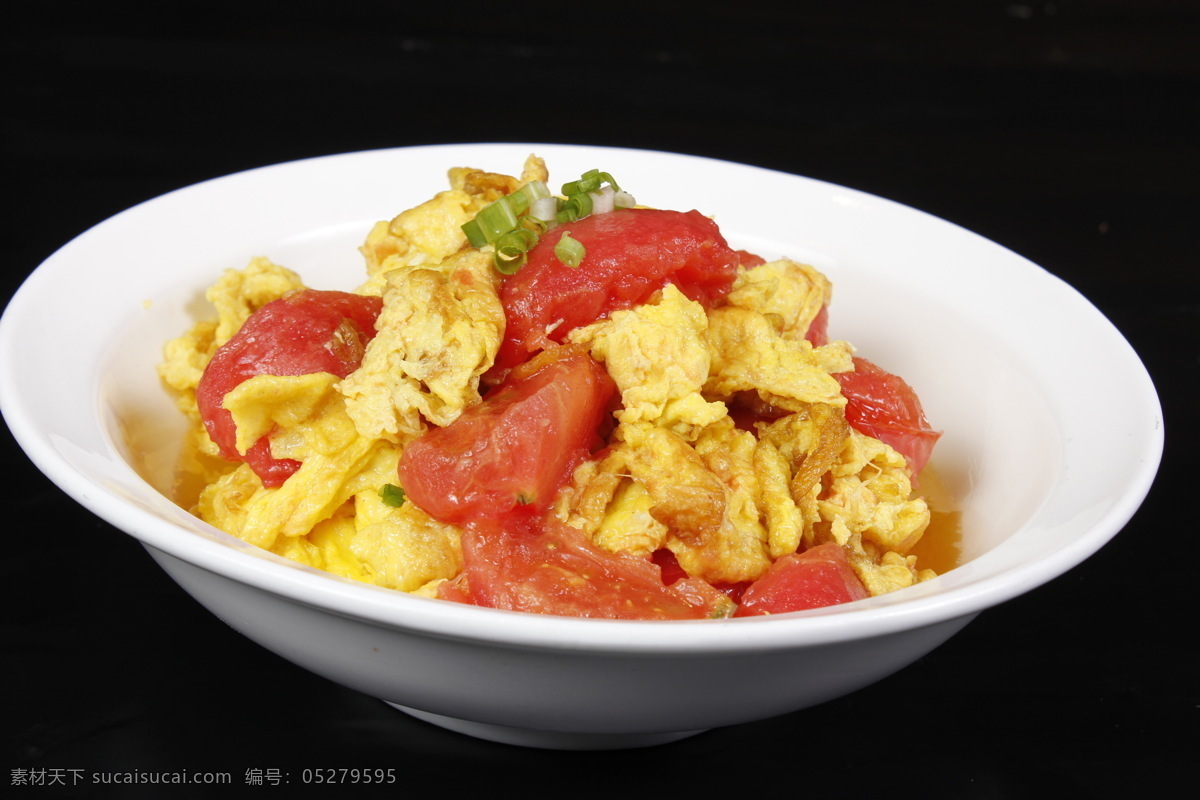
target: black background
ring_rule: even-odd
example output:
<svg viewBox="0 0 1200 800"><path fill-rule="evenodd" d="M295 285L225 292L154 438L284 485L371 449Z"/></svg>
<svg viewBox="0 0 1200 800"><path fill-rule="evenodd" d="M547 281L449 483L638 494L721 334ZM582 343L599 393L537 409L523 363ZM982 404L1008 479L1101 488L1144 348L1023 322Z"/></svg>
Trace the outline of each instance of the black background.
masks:
<svg viewBox="0 0 1200 800"><path fill-rule="evenodd" d="M1196 178L1200 177L1200 3L1163 0L1011 2L612 3L422 4L361 0L303 7L294 3L150 6L136 15L112 4L48 4L36 13L7 11L0 38L4 213L0 217L0 290L6 300L38 263L72 237L126 207L187 184L246 168L335 152L436 142L549 141L662 149L724 158L807 175L889 197L961 224L1028 257L1075 286L1107 315L1141 354L1162 397L1169 440L1158 479L1139 515L1099 554L1050 584L984 614L937 651L876 686L819 707L646 750L611 753L555 753L480 742L433 728L292 666L224 627L167 579L133 540L75 506L29 464L4 428L3 630L3 784L27 769L228 771L246 796L297 796L300 769L324 767L394 768L399 782L393 787L316 787L315 797L408 793L472 796L504 787L535 795L820 793L825 796L1116 797L1164 788L1191 774L1197 751L1196 555L1194 390L1200 369ZM47 789L17 786L21 796L200 796L202 791ZM289 786L243 786L248 769L288 771Z"/></svg>

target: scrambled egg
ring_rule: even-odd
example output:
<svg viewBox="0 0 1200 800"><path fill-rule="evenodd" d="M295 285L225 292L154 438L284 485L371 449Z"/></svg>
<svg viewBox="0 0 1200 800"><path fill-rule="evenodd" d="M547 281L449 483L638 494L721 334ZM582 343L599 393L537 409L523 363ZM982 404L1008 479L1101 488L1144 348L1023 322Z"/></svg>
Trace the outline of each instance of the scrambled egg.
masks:
<svg viewBox="0 0 1200 800"><path fill-rule="evenodd" d="M438 264L391 268L385 274L384 309L377 323L377 335L368 345L361 367L344 380L340 389L347 401L347 408L362 437L402 442L419 435L430 424L441 427L453 421L465 408L478 402L480 377L493 363L505 330L504 312L497 294L498 278L489 254L471 249L454 252Z"/></svg>
<svg viewBox="0 0 1200 800"><path fill-rule="evenodd" d="M831 540L843 547L855 572L871 594L887 592L933 577L909 552L930 524L930 509L914 491L905 459L892 448L849 427L836 373L853 370L852 349L845 341L814 347L804 335L831 297L830 282L812 266L781 260L741 270L723 305L707 310L669 284L644 305L624 310L568 334L611 374L621 398L608 448L580 466L556 498L552 514L587 534L599 548L646 555L667 547L689 575L720 584L753 581L784 555ZM208 361L258 307L304 286L297 274L260 257L241 270L228 270L206 294L216 314L166 345L159 373L192 424L181 470L179 501L212 525L264 549L336 575L401 591L428 594L463 568L459 529L431 518L412 502L391 506L380 497L379 487L395 481L397 462L405 444L431 426L446 426L480 399L480 383L504 338L505 320L490 256L469 246L461 227L483 207L532 180L548 180L545 163L531 155L519 178L459 167L449 172L449 189L371 229L362 248L367 276L358 293L383 297L383 310L360 367L344 379L325 373L295 377L257 375L230 392L223 402L236 421L239 452L268 435L273 456L301 461L300 469L277 488L266 488L247 465L222 461L200 420L194 393ZM775 419L738 426L730 409L748 398L776 410Z"/></svg>

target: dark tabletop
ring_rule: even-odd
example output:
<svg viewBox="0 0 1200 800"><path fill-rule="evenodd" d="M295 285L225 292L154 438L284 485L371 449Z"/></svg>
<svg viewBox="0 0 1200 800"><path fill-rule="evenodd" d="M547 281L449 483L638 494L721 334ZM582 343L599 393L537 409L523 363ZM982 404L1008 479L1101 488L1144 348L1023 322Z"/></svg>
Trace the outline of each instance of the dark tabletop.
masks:
<svg viewBox="0 0 1200 800"><path fill-rule="evenodd" d="M758 4L714 2L609 4L601 14L568 4L421 4L356 0L305 13L294 3L201 6L128 15L112 4L51 4L0 29L4 214L0 216L0 293L5 301L40 261L75 235L130 205L193 182L260 165L329 153L436 142L515 141L587 143L679 151L767 166L883 195L958 223L1031 259L1079 289L1126 335L1146 364L1161 394L1169 440L1158 479L1141 511L1108 546L1067 575L983 615L938 650L875 686L815 708L642 751L561 754L486 743L433 728L291 665L233 632L177 588L134 541L76 506L33 468L3 428L8 519L3 535L3 783L139 771L227 771L246 796L299 796L298 785L271 786L274 775L318 768L395 769L399 781L391 787L309 787L316 797L393 793L472 796L504 786L523 793L632 796L819 791L823 796L1048 797L1126 797L1191 775L1200 739L1195 587L1195 387L1200 384L1200 306L1196 238L1200 168L1200 3L1144 0L1035 3L974 1ZM204 792L82 786L14 786L10 796L204 797Z"/></svg>

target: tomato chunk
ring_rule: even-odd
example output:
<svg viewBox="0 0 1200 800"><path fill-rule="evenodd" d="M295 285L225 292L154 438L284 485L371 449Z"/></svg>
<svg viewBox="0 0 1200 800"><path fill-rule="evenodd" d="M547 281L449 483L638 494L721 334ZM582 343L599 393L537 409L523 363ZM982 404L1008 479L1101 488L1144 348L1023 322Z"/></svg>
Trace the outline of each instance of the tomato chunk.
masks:
<svg viewBox="0 0 1200 800"><path fill-rule="evenodd" d="M272 458L269 442L265 435L243 455L236 450L236 428L232 415L221 406L225 395L244 381L258 375L298 376L326 371L343 378L360 365L367 343L375 336L375 323L382 307L382 299L343 292L304 289L290 293L261 307L250 316L235 335L215 352L197 386L197 404L207 432L227 460L247 462L266 486L279 486L300 467L299 461Z"/></svg>
<svg viewBox="0 0 1200 800"><path fill-rule="evenodd" d="M406 447L399 463L399 480L410 499L426 512L443 521L459 524L502 517L518 510L543 511L573 471L599 441L598 431L610 418L610 403L617 389L608 374L583 348L569 344L545 351L513 372L506 381L444 428L432 428Z"/></svg>
<svg viewBox="0 0 1200 800"><path fill-rule="evenodd" d="M917 394L906 381L864 359L854 357L854 372L834 374L847 401L846 412L847 422L858 431L883 441L905 457L914 475L920 472L928 460L941 433L930 427Z"/></svg>
<svg viewBox="0 0 1200 800"><path fill-rule="evenodd" d="M550 516L529 526L484 524L467 527L463 535L464 570L458 578L440 586L440 598L500 609L566 616L615 619L698 619L729 616L735 605L728 597L701 580L683 577L666 586L659 566L647 558L604 551L591 544L582 532Z"/></svg>
<svg viewBox="0 0 1200 800"><path fill-rule="evenodd" d="M555 228L541 238L529 254L527 264L503 282L501 297L508 324L495 366L501 374L539 350L561 341L568 331L601 318L615 310L641 304L668 282L675 283L687 297L708 305L729 292L741 255L729 247L714 222L697 211L682 212L652 209L619 209ZM566 232L585 246L586 254L578 268L565 266L554 253L554 246Z"/></svg>
<svg viewBox="0 0 1200 800"><path fill-rule="evenodd" d="M734 617L782 613L839 604L866 598L869 594L849 565L843 550L837 543L829 542L804 551L783 556L774 563L765 574L745 589Z"/></svg>

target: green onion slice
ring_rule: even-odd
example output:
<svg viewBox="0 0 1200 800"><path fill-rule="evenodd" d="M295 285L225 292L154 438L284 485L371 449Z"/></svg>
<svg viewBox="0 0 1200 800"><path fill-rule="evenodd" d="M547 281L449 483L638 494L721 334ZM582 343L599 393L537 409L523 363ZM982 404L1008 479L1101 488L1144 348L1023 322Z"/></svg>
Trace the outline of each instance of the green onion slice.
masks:
<svg viewBox="0 0 1200 800"><path fill-rule="evenodd" d="M379 490L379 495L384 504L393 507L400 507L405 501L406 496L404 491L401 487L389 483L382 486Z"/></svg>
<svg viewBox="0 0 1200 800"><path fill-rule="evenodd" d="M495 243L495 265L502 274L513 274L526 262L528 250L537 242L537 237L534 232L523 227L517 227L496 239Z"/></svg>
<svg viewBox="0 0 1200 800"><path fill-rule="evenodd" d="M586 254L586 250L583 244L569 235L569 233L564 233L556 244L554 250L555 254L564 265L573 268L578 268Z"/></svg>
<svg viewBox="0 0 1200 800"><path fill-rule="evenodd" d="M513 210L518 216L527 212L536 200L551 196L548 188L542 181L534 180L517 189L510 197L513 204Z"/></svg>
<svg viewBox="0 0 1200 800"><path fill-rule="evenodd" d="M549 221L528 214L521 217L520 227L533 234L535 238L545 233L550 227Z"/></svg>
<svg viewBox="0 0 1200 800"><path fill-rule="evenodd" d="M594 192L599 190L604 183L611 185L616 192L621 190L609 173L600 171L595 168L584 173L579 180L564 184L562 188L562 194L566 196L582 193Z"/></svg>
<svg viewBox="0 0 1200 800"><path fill-rule="evenodd" d="M591 214L593 209L593 201L588 193L577 193L568 196L562 204L557 215L557 220L561 223L577 221Z"/></svg>
<svg viewBox="0 0 1200 800"><path fill-rule="evenodd" d="M479 222L476 216L462 226L462 230L466 235L471 246L477 248L481 247L487 244L487 239Z"/></svg>

